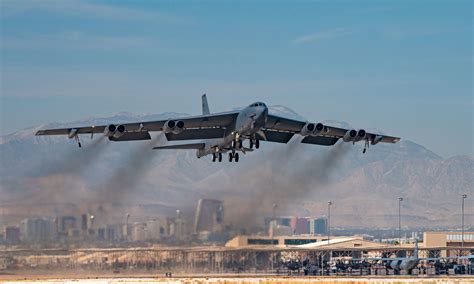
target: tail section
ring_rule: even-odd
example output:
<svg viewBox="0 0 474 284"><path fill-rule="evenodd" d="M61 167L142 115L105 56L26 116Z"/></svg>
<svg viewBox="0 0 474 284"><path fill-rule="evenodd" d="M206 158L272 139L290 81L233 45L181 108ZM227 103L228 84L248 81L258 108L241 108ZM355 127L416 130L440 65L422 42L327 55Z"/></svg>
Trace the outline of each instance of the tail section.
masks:
<svg viewBox="0 0 474 284"><path fill-rule="evenodd" d="M203 94L202 97L202 114L205 115L209 115L210 113L209 107L206 94Z"/></svg>

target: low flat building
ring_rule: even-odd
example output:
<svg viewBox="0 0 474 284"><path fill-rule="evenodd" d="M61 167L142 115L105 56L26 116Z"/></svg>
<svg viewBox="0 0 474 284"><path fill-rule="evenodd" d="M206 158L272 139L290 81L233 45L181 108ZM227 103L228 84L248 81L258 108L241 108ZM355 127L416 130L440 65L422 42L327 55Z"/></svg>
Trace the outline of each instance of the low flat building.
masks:
<svg viewBox="0 0 474 284"><path fill-rule="evenodd" d="M272 237L268 236L253 236L239 235L228 241L225 246L228 247L234 247L257 246L267 245L280 246L296 246L319 242L327 241L327 236L317 235L304 235L282 236L276 236ZM347 240L348 237L331 237L331 240L343 239ZM349 237L352 239L363 240L363 237L359 236Z"/></svg>
<svg viewBox="0 0 474 284"><path fill-rule="evenodd" d="M421 246L428 249L434 248L455 247L461 247L463 244L462 239L464 238L464 248L470 248L470 253L474 253L474 232L464 232L464 237L462 233L458 231L454 232L424 232L423 237L423 242ZM450 255L440 255L445 257Z"/></svg>

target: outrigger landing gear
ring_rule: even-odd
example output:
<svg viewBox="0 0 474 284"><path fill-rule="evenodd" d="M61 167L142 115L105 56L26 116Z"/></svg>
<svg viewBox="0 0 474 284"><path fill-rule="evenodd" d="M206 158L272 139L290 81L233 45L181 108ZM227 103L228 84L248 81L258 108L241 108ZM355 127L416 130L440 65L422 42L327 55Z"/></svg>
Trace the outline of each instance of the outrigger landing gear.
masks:
<svg viewBox="0 0 474 284"><path fill-rule="evenodd" d="M369 147L369 141L367 140L366 139L365 144L363 151L363 153L364 155Z"/></svg>
<svg viewBox="0 0 474 284"><path fill-rule="evenodd" d="M79 139L79 136L77 135L73 136L75 137L75 141L79 144L78 145L80 149L82 147L81 143Z"/></svg>

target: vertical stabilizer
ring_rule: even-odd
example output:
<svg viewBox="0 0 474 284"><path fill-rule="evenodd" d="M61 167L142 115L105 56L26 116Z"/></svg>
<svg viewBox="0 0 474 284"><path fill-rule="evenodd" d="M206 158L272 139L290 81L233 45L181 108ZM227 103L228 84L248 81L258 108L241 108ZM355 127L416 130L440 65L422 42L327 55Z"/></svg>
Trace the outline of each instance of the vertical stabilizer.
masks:
<svg viewBox="0 0 474 284"><path fill-rule="evenodd" d="M209 108L206 94L203 94L202 97L202 113L203 115L207 115L211 113L210 112Z"/></svg>

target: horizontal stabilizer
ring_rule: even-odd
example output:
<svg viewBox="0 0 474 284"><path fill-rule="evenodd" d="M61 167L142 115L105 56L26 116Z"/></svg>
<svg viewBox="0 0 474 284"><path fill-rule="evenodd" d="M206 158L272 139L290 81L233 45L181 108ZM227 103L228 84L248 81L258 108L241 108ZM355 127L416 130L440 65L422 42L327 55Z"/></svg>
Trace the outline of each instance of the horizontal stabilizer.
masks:
<svg viewBox="0 0 474 284"><path fill-rule="evenodd" d="M109 140L114 141L119 141L117 142L126 141L132 141L145 140L149 140L152 138L151 137L148 131L142 131L138 132L125 132L119 137L110 136Z"/></svg>
<svg viewBox="0 0 474 284"><path fill-rule="evenodd" d="M194 149L199 150L197 149L202 149L206 146L205 145L204 143L194 143L190 144L181 144L175 145L159 146L152 148L157 150L162 149Z"/></svg>
<svg viewBox="0 0 474 284"><path fill-rule="evenodd" d="M327 146L331 146L335 144L335 143L340 139L335 137L317 136L307 136L300 142L302 143L309 144L313 144Z"/></svg>

